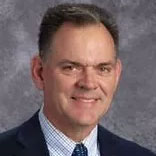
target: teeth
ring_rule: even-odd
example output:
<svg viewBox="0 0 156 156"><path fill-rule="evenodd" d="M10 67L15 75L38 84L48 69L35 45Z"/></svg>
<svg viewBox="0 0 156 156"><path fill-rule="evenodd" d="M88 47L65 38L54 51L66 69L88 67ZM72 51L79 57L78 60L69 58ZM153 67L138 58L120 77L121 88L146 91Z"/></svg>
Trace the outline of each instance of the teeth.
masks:
<svg viewBox="0 0 156 156"><path fill-rule="evenodd" d="M89 102L87 103L91 102L94 102L96 100L94 99L88 99L80 98L75 99L83 102Z"/></svg>
<svg viewBox="0 0 156 156"><path fill-rule="evenodd" d="M80 101L87 102L94 102L96 100L92 99L88 100L84 99L80 99Z"/></svg>

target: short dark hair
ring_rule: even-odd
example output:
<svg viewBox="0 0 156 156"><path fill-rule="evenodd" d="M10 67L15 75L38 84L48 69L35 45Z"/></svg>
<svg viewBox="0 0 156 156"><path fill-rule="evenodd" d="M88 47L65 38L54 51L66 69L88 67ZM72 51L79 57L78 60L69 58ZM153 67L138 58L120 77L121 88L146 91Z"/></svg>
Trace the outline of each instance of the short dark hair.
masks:
<svg viewBox="0 0 156 156"><path fill-rule="evenodd" d="M118 29L116 22L111 14L105 9L92 4L80 4L82 3L76 4L68 3L64 3L48 9L43 18L40 27L39 38L38 43L39 49L39 53L40 57L44 60L46 57L50 47L50 44L54 34L60 27L64 22L70 22L79 26L94 24L101 23L105 26L110 33L114 41L116 49L118 49L118 44L119 40Z"/></svg>

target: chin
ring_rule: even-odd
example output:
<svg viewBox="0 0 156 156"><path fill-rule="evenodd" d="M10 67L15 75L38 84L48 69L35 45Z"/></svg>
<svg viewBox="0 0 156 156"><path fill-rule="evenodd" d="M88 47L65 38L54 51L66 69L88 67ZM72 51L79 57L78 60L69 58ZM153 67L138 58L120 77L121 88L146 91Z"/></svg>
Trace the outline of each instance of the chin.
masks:
<svg viewBox="0 0 156 156"><path fill-rule="evenodd" d="M97 124L99 120L98 121L97 117L94 116L96 115L89 115L91 116L87 115L80 115L82 116L78 116L78 117L73 119L72 121L77 125L82 126L93 126Z"/></svg>

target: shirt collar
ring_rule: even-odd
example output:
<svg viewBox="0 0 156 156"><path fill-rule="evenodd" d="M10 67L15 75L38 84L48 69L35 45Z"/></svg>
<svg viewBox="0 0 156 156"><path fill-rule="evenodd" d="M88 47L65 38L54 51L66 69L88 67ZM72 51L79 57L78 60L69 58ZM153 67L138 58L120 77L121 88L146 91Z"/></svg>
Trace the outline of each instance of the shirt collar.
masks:
<svg viewBox="0 0 156 156"><path fill-rule="evenodd" d="M58 155L62 153L62 155L72 155L72 153L74 149L77 142L74 141L69 138L65 135L59 130L51 123L50 122L44 114L43 111L43 106L40 110L39 115L39 120L41 127L42 130L45 137L46 142L49 150L51 151L49 152L54 152L52 151L58 152ZM95 152L96 153L98 149L97 144L97 125L91 132L82 142L87 148L88 150L88 155L92 155L90 153L94 154L93 153Z"/></svg>

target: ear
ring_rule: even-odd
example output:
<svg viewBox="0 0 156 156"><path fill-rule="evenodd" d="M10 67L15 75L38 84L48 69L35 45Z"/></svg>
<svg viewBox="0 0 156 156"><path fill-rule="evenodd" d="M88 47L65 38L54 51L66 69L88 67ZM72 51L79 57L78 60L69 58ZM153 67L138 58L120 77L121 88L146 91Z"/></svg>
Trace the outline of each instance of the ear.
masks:
<svg viewBox="0 0 156 156"><path fill-rule="evenodd" d="M44 86L43 79L43 75L42 77L43 73L43 64L41 58L38 56L34 56L31 62L31 70L32 78L37 88L43 90Z"/></svg>
<svg viewBox="0 0 156 156"><path fill-rule="evenodd" d="M117 59L116 66L116 87L117 87L121 76L122 70L122 64L120 59Z"/></svg>

